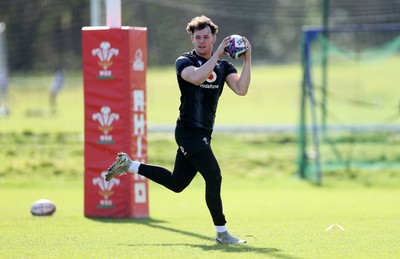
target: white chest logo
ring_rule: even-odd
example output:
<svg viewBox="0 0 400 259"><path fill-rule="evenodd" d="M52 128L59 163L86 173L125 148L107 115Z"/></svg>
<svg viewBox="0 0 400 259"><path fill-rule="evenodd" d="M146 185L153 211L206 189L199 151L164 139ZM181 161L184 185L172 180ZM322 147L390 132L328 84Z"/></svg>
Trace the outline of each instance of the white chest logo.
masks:
<svg viewBox="0 0 400 259"><path fill-rule="evenodd" d="M206 81L209 83L212 83L216 81L217 77L216 73L213 71L212 72L209 76Z"/></svg>

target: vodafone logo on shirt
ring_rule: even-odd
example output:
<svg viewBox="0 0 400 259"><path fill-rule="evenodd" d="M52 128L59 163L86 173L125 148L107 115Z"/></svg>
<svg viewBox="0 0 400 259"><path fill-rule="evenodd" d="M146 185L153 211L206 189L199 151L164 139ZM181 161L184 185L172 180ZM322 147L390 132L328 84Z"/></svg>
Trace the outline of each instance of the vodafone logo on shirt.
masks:
<svg viewBox="0 0 400 259"><path fill-rule="evenodd" d="M217 84L211 84L214 83L217 79L217 75L213 70L212 72L209 76L206 81L208 83L206 84L201 84L200 86L201 88L210 89L218 89L219 87L219 85Z"/></svg>
<svg viewBox="0 0 400 259"><path fill-rule="evenodd" d="M213 71L212 72L209 76L206 81L209 83L212 83L216 81L217 77L216 73Z"/></svg>

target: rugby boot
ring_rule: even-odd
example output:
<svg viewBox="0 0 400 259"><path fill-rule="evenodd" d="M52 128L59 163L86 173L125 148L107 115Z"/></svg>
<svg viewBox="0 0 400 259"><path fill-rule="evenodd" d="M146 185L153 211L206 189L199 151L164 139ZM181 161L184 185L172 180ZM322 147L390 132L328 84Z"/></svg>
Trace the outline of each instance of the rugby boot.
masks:
<svg viewBox="0 0 400 259"><path fill-rule="evenodd" d="M129 156L126 154L122 152L121 152L117 154L116 160L108 169L108 171L105 177L106 182L107 181L111 181L110 180L117 175L121 174L125 174L128 170L132 162Z"/></svg>

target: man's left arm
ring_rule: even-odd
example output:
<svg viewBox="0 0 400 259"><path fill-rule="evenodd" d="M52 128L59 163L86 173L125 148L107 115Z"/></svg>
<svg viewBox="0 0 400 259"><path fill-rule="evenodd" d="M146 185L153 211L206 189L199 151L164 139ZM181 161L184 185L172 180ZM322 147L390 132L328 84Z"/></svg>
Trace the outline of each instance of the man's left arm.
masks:
<svg viewBox="0 0 400 259"><path fill-rule="evenodd" d="M229 87L238 95L239 95L243 96L247 94L249 87L251 79L251 46L248 40L244 37L243 37L246 42L248 49L245 53L244 56L244 61L242 71L240 75L240 76L236 73L229 74L226 78L226 81Z"/></svg>

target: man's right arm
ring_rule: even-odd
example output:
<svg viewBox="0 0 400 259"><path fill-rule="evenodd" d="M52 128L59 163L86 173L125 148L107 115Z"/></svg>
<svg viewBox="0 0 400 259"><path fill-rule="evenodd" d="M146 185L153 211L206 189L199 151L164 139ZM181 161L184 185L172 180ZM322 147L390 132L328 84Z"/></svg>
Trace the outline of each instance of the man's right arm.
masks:
<svg viewBox="0 0 400 259"><path fill-rule="evenodd" d="M224 39L221 43L216 51L210 58L206 63L199 67L191 66L189 66L183 69L181 73L181 76L184 80L189 82L195 85L199 85L206 81L209 76L212 72L214 68L220 57L224 54L224 50L226 46L229 42L230 36Z"/></svg>
<svg viewBox="0 0 400 259"><path fill-rule="evenodd" d="M218 56L217 55L213 55L206 63L199 67L191 66L189 66L183 69L181 73L181 76L184 80L189 82L195 85L199 85L206 81L209 76L212 72L218 60Z"/></svg>

